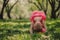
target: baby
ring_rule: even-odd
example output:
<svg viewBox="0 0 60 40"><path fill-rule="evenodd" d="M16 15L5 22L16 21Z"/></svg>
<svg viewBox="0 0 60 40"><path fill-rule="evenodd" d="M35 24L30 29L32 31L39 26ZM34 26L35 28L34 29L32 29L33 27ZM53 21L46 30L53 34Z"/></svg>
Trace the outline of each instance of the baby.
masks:
<svg viewBox="0 0 60 40"><path fill-rule="evenodd" d="M46 23L45 25L46 16L44 12L42 11L33 11L31 16L30 19L31 21L30 32L32 34L35 32L40 32L45 33L46 31Z"/></svg>

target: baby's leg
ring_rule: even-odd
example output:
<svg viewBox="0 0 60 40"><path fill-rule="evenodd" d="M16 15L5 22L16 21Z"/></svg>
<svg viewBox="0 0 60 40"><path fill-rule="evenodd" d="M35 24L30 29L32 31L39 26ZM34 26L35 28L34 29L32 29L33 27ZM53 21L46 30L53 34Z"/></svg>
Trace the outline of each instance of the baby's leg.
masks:
<svg viewBox="0 0 60 40"><path fill-rule="evenodd" d="M45 33L46 31L46 29L44 28L42 28L41 32Z"/></svg>

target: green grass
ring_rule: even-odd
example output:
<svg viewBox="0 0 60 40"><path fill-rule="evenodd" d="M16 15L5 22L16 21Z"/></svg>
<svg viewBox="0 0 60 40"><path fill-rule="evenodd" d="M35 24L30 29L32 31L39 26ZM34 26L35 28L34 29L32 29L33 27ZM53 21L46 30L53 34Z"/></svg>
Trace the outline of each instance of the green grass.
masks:
<svg viewBox="0 0 60 40"><path fill-rule="evenodd" d="M8 21L4 20L0 20L0 40L32 40L30 39L35 40L37 40L39 37L40 39L42 34L35 33L35 34L31 36L29 32L30 24L30 22L26 20L25 21L23 20L6 20ZM46 22L47 28L47 32L45 34L49 36L50 36L50 40L60 40L60 20L47 20ZM42 39L41 38L41 40L42 40Z"/></svg>

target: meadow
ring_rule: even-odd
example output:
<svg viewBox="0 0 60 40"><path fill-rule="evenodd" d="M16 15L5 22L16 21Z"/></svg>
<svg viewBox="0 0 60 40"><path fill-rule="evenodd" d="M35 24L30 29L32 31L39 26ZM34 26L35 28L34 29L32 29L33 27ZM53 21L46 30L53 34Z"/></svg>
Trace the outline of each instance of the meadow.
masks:
<svg viewBox="0 0 60 40"><path fill-rule="evenodd" d="M58 0L0 0L0 40L60 40L60 18L59 20L60 16L60 1ZM31 22L30 21L29 19L33 11L37 10L42 11L40 10L44 11L44 12L46 15L47 20L46 21L47 32L43 34L49 37L47 38L49 39L45 39L40 35L44 35L41 33L34 33L32 36L29 31Z"/></svg>
<svg viewBox="0 0 60 40"><path fill-rule="evenodd" d="M35 34L31 36L29 32L30 25L30 21L28 20L0 20L0 40L40 40L41 37L41 36L40 32L39 34L37 33L35 33ZM46 20L47 32L46 31L45 35L49 36L50 40L60 40L60 20L59 19L57 20ZM43 40L43 38L41 39L42 40ZM44 39L44 40L45 40L46 39Z"/></svg>

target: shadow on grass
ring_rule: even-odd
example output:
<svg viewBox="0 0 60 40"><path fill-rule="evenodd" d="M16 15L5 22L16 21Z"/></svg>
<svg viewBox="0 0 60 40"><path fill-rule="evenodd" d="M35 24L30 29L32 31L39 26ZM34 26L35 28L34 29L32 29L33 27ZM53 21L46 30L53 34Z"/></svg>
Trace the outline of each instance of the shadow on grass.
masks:
<svg viewBox="0 0 60 40"><path fill-rule="evenodd" d="M45 34L50 34L51 36L51 40L60 40L60 29L59 31L60 27L60 22L54 22L56 23L47 24L48 32Z"/></svg>
<svg viewBox="0 0 60 40"><path fill-rule="evenodd" d="M25 34L23 33L29 34L29 33L28 29L27 31L23 31L16 29L0 29L0 40L5 40L3 39L8 37L6 36L11 36L19 34L20 35L21 34Z"/></svg>

